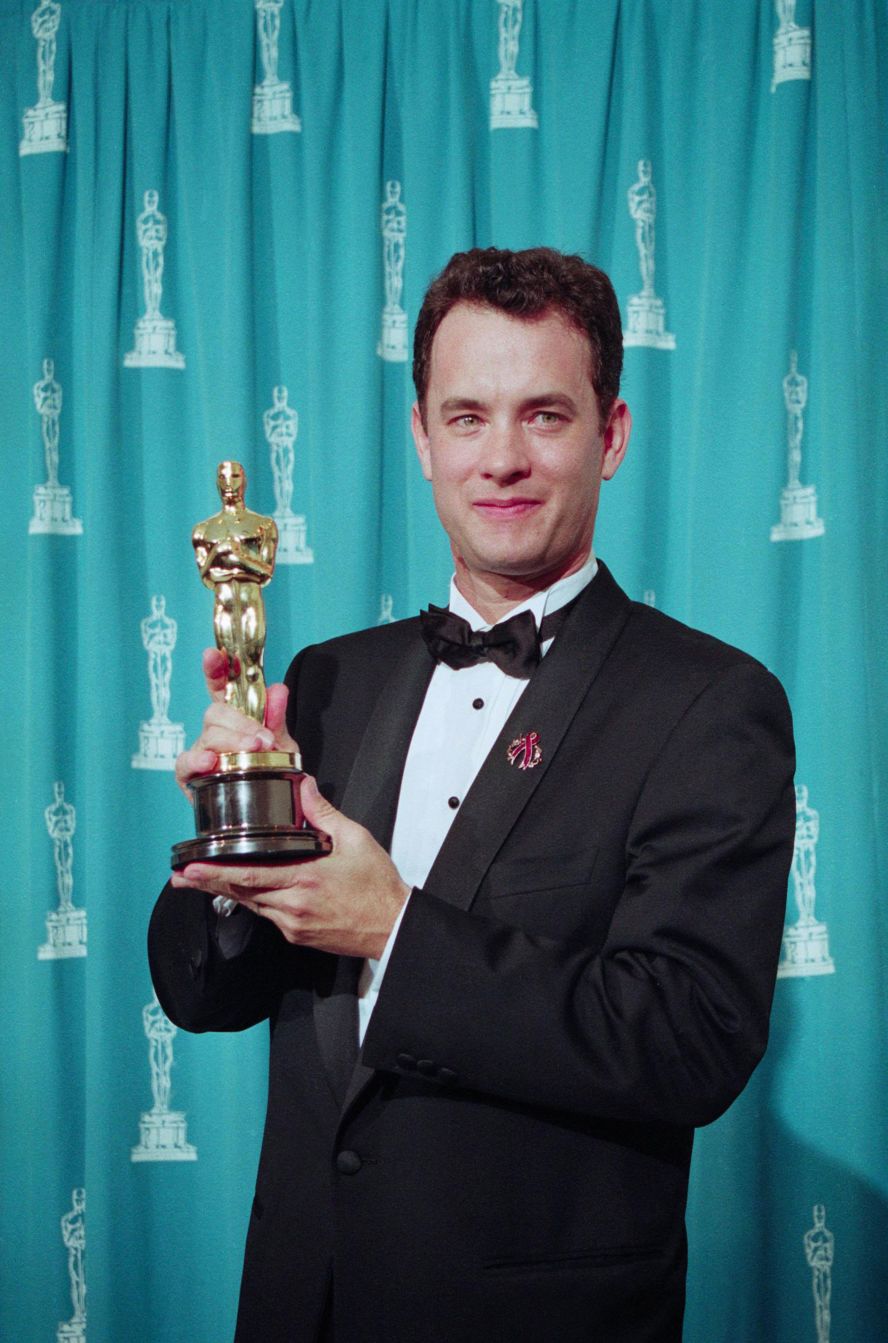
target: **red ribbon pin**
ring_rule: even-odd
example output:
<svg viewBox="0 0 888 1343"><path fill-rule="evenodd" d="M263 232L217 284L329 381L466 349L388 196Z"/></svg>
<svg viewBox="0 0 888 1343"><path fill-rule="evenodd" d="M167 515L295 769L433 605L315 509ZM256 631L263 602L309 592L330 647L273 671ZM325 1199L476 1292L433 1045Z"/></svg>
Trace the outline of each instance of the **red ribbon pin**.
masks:
<svg viewBox="0 0 888 1343"><path fill-rule="evenodd" d="M507 758L510 765L517 765L520 770L532 769L542 761L542 752L537 731L532 731L517 737L509 746L507 752Z"/></svg>

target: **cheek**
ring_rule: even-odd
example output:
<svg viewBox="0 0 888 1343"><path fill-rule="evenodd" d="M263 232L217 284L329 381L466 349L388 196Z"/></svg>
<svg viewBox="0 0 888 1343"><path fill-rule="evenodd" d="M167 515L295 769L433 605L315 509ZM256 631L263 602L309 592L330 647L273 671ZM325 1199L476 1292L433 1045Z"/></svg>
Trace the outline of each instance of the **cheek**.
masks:
<svg viewBox="0 0 888 1343"><path fill-rule="evenodd" d="M576 510L581 510L585 502L594 498L598 491L600 479L600 463L590 462L585 454L567 462L562 458L554 457L549 461L540 461L538 468L539 478L548 482L553 493L558 493L569 507Z"/></svg>
<svg viewBox="0 0 888 1343"><path fill-rule="evenodd" d="M431 480L435 494L455 494L472 475L472 463L467 458L464 462L461 453L451 450L445 453L439 453L429 459L427 478Z"/></svg>
<svg viewBox="0 0 888 1343"><path fill-rule="evenodd" d="M600 478L597 473L584 470L567 479L561 479L558 489L563 507L563 519L571 526L585 527L594 517L597 509L600 490Z"/></svg>
<svg viewBox="0 0 888 1343"><path fill-rule="evenodd" d="M440 518L446 522L453 518L458 510L459 492L454 482L448 477L436 471L432 478L432 492L436 510Z"/></svg>

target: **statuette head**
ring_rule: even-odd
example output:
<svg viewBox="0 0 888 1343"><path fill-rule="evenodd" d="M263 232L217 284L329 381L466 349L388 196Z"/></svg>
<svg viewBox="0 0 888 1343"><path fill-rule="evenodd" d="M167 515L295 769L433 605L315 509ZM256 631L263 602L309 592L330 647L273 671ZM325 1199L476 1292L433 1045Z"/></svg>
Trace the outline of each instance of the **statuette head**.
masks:
<svg viewBox="0 0 888 1343"><path fill-rule="evenodd" d="M246 481L246 474L241 464L234 461L224 461L219 464L217 475L217 484L221 498L226 505L243 504Z"/></svg>

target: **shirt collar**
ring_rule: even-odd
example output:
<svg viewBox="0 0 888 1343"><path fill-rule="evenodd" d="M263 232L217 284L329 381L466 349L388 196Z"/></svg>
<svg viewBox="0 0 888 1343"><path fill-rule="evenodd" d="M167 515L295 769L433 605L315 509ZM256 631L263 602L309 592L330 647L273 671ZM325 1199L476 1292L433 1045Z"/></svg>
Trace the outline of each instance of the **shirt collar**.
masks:
<svg viewBox="0 0 888 1343"><path fill-rule="evenodd" d="M553 613L572 600L592 581L598 571L598 562L591 549L588 559L580 569L558 580L550 586L535 593L524 602L508 612L505 619L529 609L533 613L538 627L545 615ZM454 575L451 579L449 608L453 613L466 619L473 630L486 630L492 628L457 589Z"/></svg>

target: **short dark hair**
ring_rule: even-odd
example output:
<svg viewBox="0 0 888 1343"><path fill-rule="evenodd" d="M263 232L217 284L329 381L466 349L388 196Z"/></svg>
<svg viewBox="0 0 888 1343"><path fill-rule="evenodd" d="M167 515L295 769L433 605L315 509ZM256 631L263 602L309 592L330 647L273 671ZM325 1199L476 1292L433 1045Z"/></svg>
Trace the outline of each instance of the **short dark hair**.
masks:
<svg viewBox="0 0 888 1343"><path fill-rule="evenodd" d="M590 376L595 389L602 421L606 422L619 391L623 354L622 328L618 303L609 276L577 255L567 255L545 246L516 252L492 247L474 249L455 254L427 289L414 333L413 378L424 423L433 339L443 319L459 302L494 308L518 318L530 320L555 311L588 338L591 357Z"/></svg>

